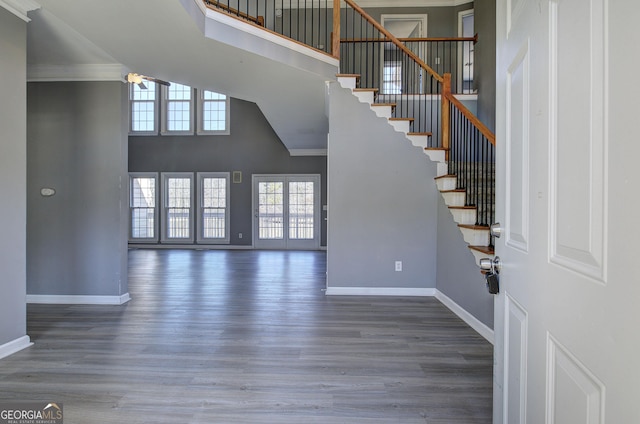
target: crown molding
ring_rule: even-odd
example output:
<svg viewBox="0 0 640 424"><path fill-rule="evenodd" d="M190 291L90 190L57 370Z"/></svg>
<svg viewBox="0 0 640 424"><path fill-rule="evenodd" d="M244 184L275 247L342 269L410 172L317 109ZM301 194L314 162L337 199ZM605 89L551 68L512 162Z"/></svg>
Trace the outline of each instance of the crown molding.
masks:
<svg viewBox="0 0 640 424"><path fill-rule="evenodd" d="M32 20L26 15L30 11L40 9L41 5L36 2L32 0L0 0L0 7L4 8L26 22L30 22Z"/></svg>
<svg viewBox="0 0 640 424"><path fill-rule="evenodd" d="M76 64L74 65L29 65L27 69L27 82L75 81L124 81L124 75L129 72L122 64Z"/></svg>

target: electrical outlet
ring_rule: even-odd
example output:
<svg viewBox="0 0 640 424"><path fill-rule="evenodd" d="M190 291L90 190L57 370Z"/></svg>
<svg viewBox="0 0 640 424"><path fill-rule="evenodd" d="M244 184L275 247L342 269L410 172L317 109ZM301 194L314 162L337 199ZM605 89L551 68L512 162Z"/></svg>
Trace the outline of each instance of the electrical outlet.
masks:
<svg viewBox="0 0 640 424"><path fill-rule="evenodd" d="M243 237L243 233L239 233L238 236L239 239L242 239Z"/></svg>
<svg viewBox="0 0 640 424"><path fill-rule="evenodd" d="M395 264L395 271L398 272L402 271L402 261L396 261Z"/></svg>
<svg viewBox="0 0 640 424"><path fill-rule="evenodd" d="M440 57L436 57L435 60L435 64L438 65L440 64Z"/></svg>

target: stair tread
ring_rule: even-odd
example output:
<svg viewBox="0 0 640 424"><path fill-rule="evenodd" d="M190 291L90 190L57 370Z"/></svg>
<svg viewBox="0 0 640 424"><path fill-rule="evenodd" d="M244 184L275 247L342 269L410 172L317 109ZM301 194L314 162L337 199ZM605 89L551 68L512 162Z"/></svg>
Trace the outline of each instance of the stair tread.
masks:
<svg viewBox="0 0 640 424"><path fill-rule="evenodd" d="M484 230L489 231L489 227L487 226L479 225L459 224L458 223L458 227L461 228L469 229L474 230Z"/></svg>
<svg viewBox="0 0 640 424"><path fill-rule="evenodd" d="M458 177L454 174L445 174L447 175L438 176L434 178L436 180L446 178L456 178Z"/></svg>
<svg viewBox="0 0 640 424"><path fill-rule="evenodd" d="M390 118L387 118L391 121L407 121L411 122L414 121L414 118L399 118L394 117Z"/></svg>
<svg viewBox="0 0 640 424"><path fill-rule="evenodd" d="M444 193L466 193L466 190L464 189L452 189L450 190L442 190L439 192Z"/></svg>
<svg viewBox="0 0 640 424"><path fill-rule="evenodd" d="M336 77L340 78L341 77L347 77L345 78L352 77L358 79L362 76L359 74L336 74Z"/></svg>
<svg viewBox="0 0 640 424"><path fill-rule="evenodd" d="M395 103L374 103L370 106L375 107L373 106L378 106L382 107L385 106L389 106L393 108L394 108L398 105Z"/></svg>
<svg viewBox="0 0 640 424"><path fill-rule="evenodd" d="M380 90L377 88L354 88L353 91L364 92L377 92Z"/></svg>
<svg viewBox="0 0 640 424"><path fill-rule="evenodd" d="M477 209L477 207L475 206L448 206L449 209L469 210Z"/></svg>
<svg viewBox="0 0 640 424"><path fill-rule="evenodd" d="M467 248L474 250L487 254L492 255L495 253L493 246L471 246L471 245Z"/></svg>
<svg viewBox="0 0 640 424"><path fill-rule="evenodd" d="M410 132L406 134L410 136L432 136L432 133L430 132ZM432 149L430 148L424 148L427 149Z"/></svg>

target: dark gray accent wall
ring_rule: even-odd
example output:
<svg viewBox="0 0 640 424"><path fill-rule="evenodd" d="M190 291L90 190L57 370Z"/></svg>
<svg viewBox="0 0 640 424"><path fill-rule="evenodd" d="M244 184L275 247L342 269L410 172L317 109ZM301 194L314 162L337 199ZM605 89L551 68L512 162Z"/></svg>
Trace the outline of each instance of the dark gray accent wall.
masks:
<svg viewBox="0 0 640 424"><path fill-rule="evenodd" d="M0 196L2 203L0 210L0 222L2 222L2 243L0 243L0 285L2 292L0 299L0 346L26 336L26 305L25 301L26 285L26 104L26 23L0 6L0 77L0 142Z"/></svg>
<svg viewBox="0 0 640 424"><path fill-rule="evenodd" d="M474 15L474 23L478 37L478 42L475 47L474 56L474 80L478 93L478 118L490 129L495 132L496 84L496 4L495 0L483 0L475 2Z"/></svg>
<svg viewBox="0 0 640 424"><path fill-rule="evenodd" d="M474 256L468 248L458 227L443 200L439 198L438 207L437 264L437 289L448 297L484 324L493 330L493 296L487 292L484 278L475 262Z"/></svg>
<svg viewBox="0 0 640 424"><path fill-rule="evenodd" d="M251 174L321 174L321 205L326 204L326 156L291 156L271 127L256 104L232 98L230 102L230 135L178 136L129 136L129 172L242 172L242 183L236 184L232 183L230 189L230 227L231 234L230 245L243 246L252 246L252 199ZM321 245L326 246L326 214L322 211ZM239 233L244 234L242 239L238 238Z"/></svg>
<svg viewBox="0 0 640 424"><path fill-rule="evenodd" d="M437 198L439 194L433 181L436 174L436 166L424 154L421 148L413 146L404 135L394 130L385 118L377 118L368 104L359 102L356 97L335 82L330 87L330 125L328 163L329 217L327 260L327 288L435 288L437 242ZM394 261L403 261L403 272L394 271Z"/></svg>
<svg viewBox="0 0 640 424"><path fill-rule="evenodd" d="M127 85L116 82L53 82L29 83L28 88L28 179L27 191L28 211L27 233L28 269L28 295L43 295L119 296L127 293L127 188L127 119ZM52 188L56 190L55 196L45 197L40 194L41 188Z"/></svg>
<svg viewBox="0 0 640 424"><path fill-rule="evenodd" d="M366 12L377 21L381 23L381 15L386 14L428 14L427 25L427 37L458 37L457 29L458 23L458 12L473 8L472 2L467 4L454 7L407 7L365 8Z"/></svg>

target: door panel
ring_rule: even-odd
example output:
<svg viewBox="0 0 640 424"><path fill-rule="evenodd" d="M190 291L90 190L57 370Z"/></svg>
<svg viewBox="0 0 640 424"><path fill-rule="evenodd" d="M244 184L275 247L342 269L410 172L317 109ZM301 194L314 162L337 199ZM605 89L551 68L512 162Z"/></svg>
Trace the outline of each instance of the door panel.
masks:
<svg viewBox="0 0 640 424"><path fill-rule="evenodd" d="M640 201L636 195L638 183L637 162L640 152L636 138L637 109L635 96L629 96L627 83L636 79L636 71L626 68L640 65L640 60L624 47L640 43L637 31L625 31L622 21L633 27L631 16L640 16L640 2L608 2L604 0L497 0L496 215L505 236L495 240L496 253L502 260L499 295L495 299L495 346L494 423L640 423L637 353L640 349L640 337L636 327L640 319L640 286L635 265L639 255L637 215Z"/></svg>
<svg viewBox="0 0 640 424"><path fill-rule="evenodd" d="M259 248L286 249L317 249L320 245L320 206L320 177L316 175L255 175L253 179L254 201L254 247Z"/></svg>

